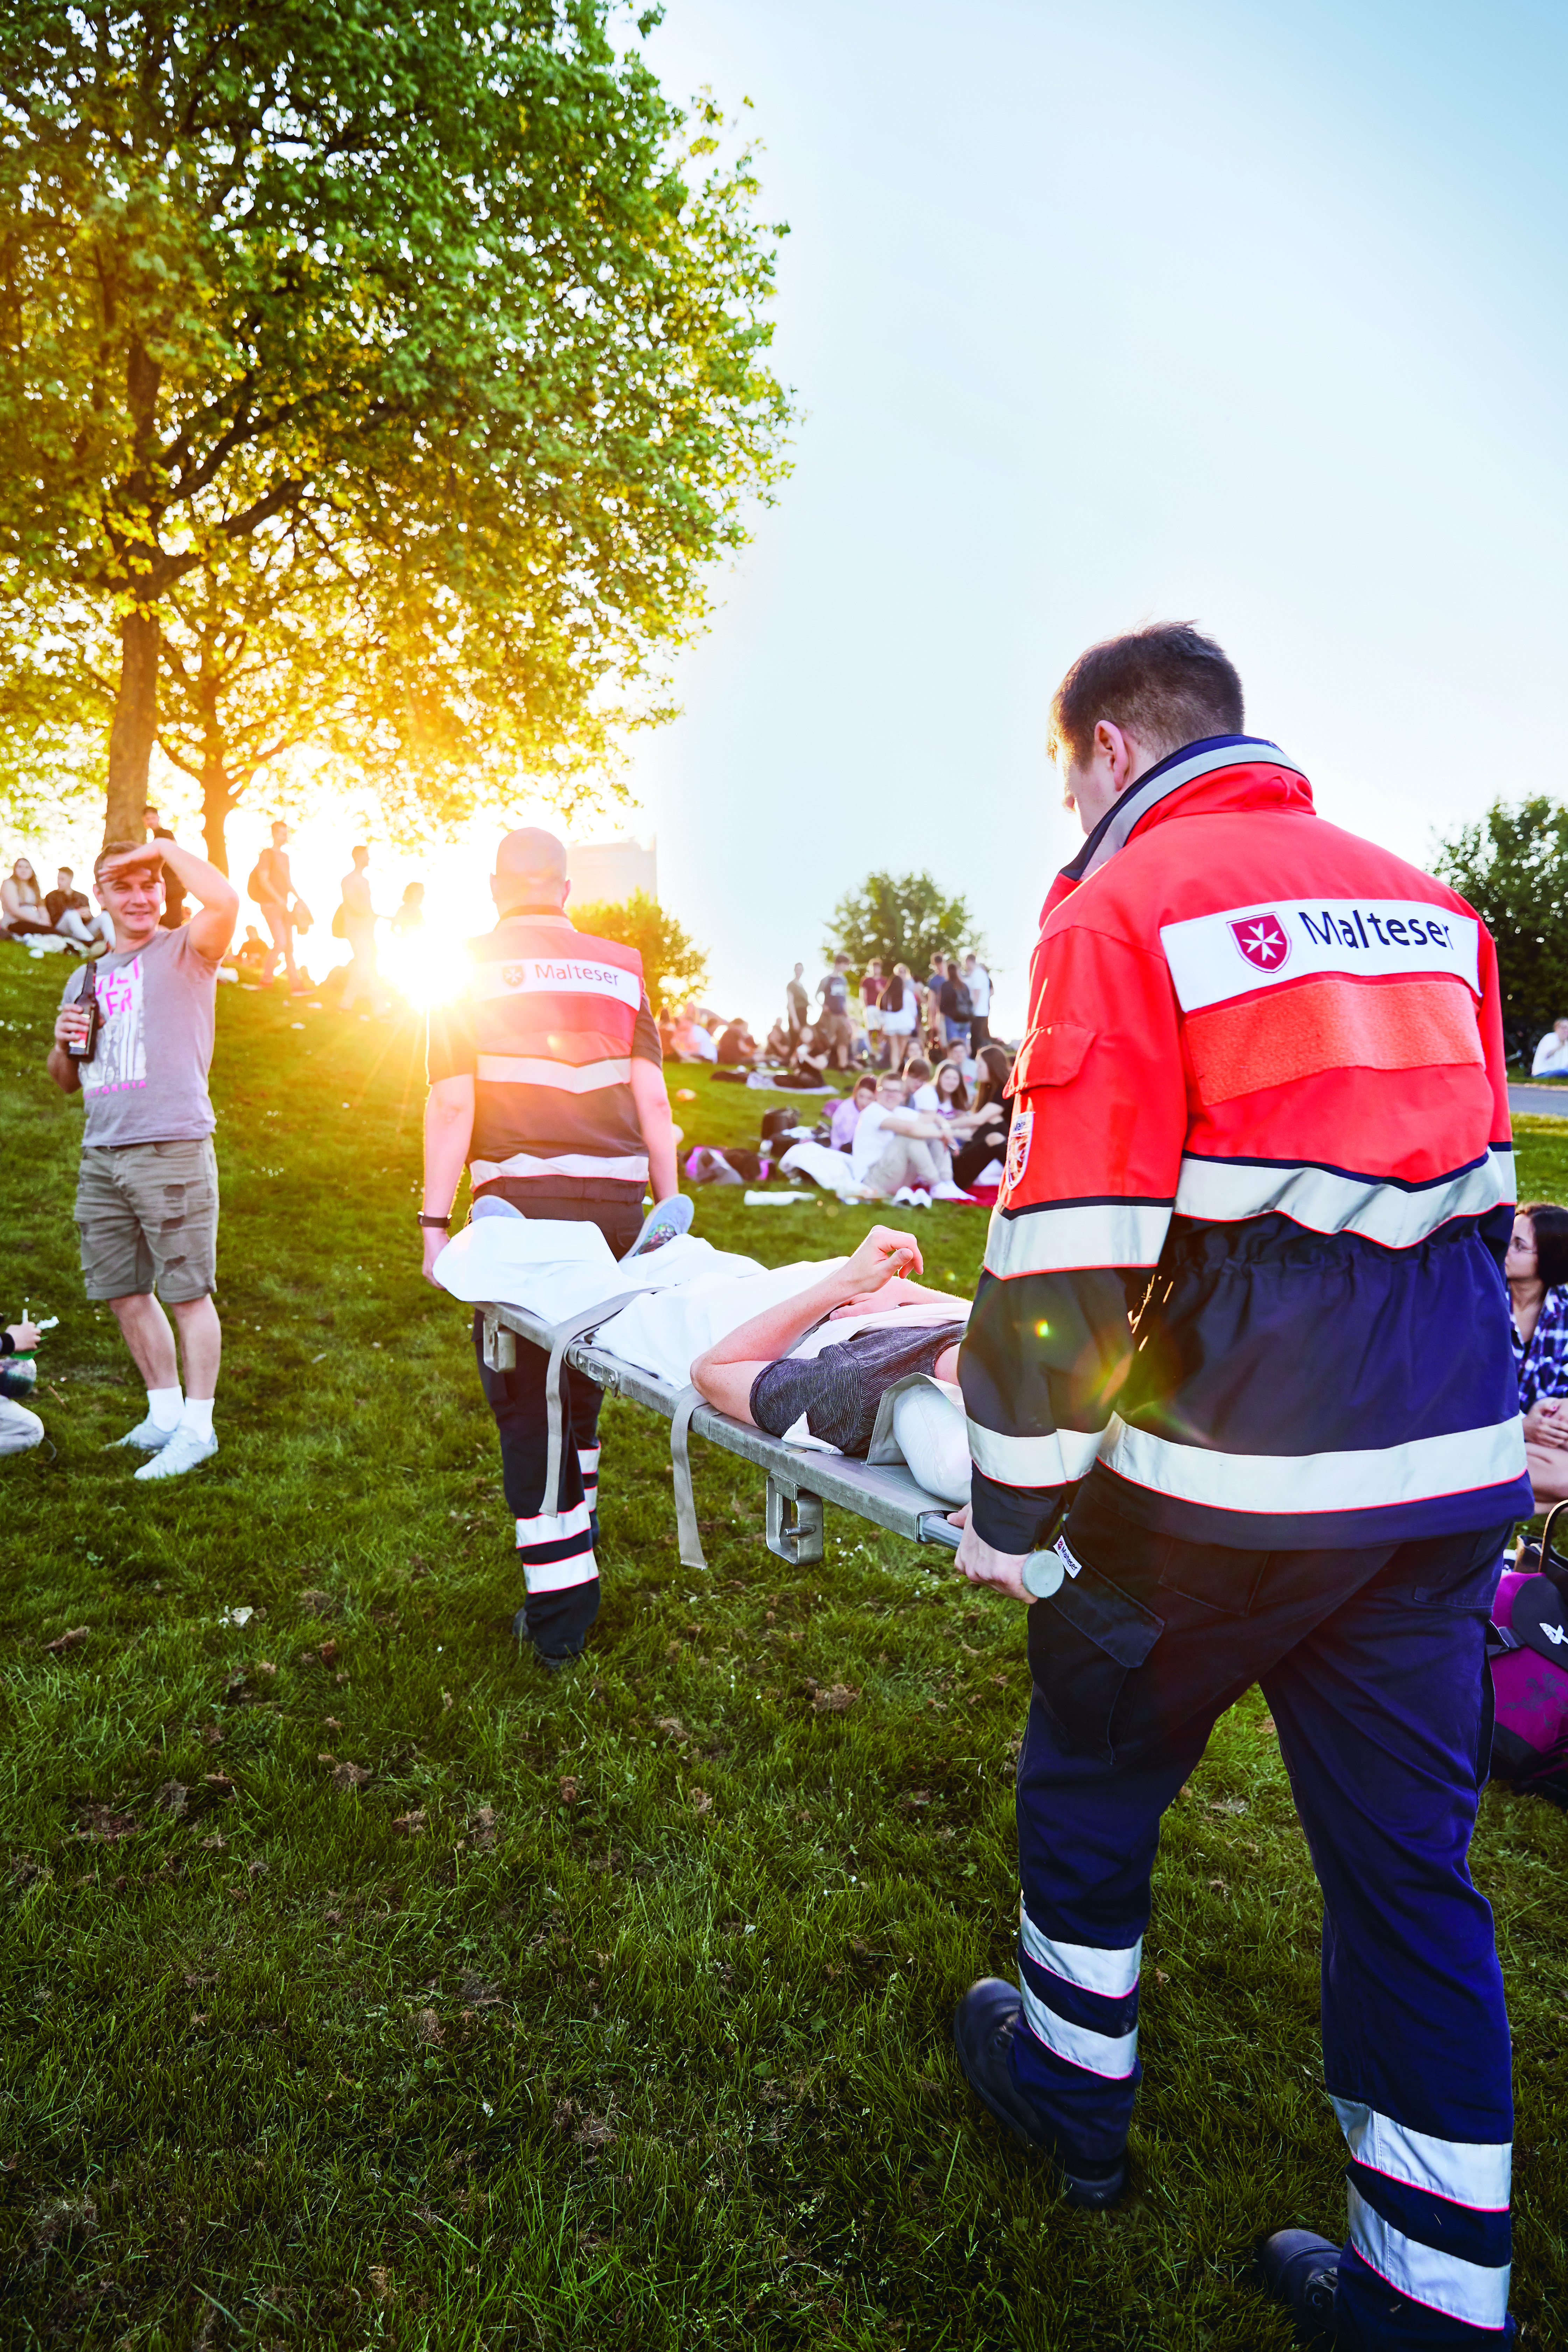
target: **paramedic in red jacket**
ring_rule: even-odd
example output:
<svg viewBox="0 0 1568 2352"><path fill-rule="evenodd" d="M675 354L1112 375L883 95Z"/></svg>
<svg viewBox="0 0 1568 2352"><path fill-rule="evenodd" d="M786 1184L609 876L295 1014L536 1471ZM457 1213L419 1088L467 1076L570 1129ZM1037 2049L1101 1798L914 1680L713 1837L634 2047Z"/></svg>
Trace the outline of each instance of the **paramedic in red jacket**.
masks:
<svg viewBox="0 0 1568 2352"><path fill-rule="evenodd" d="M1497 2345L1508 2339L1510 2054L1491 1918L1466 1862L1489 1743L1484 1631L1510 1523L1531 1511L1502 1270L1514 1192L1495 951L1487 930L1456 894L1387 852L1317 817L1308 780L1274 744L1246 736L1240 681L1221 650L1187 626L1158 626L1089 649L1058 690L1052 743L1088 841L1050 891L1035 954L1007 1163L960 1367L975 1472L960 1569L1027 1600L1034 1696L1018 1775L1021 1985L985 1979L961 2002L954 2027L965 2074L991 2110L1058 2162L1077 2201L1104 2205L1121 2192L1136 2082L1139 1960L1161 1816L1200 1759L1215 1719L1256 1682L1268 1702L1323 1894L1322 2017L1326 2086L1350 2148L1348 2242L1281 2231L1264 2252L1269 2283L1348 2347Z"/></svg>

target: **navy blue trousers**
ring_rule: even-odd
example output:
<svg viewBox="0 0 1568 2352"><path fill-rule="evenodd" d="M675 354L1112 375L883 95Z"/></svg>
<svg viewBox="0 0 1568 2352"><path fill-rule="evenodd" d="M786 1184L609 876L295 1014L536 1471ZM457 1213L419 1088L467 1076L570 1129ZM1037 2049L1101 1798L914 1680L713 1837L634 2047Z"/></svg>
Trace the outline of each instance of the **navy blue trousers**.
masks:
<svg viewBox="0 0 1568 2352"><path fill-rule="evenodd" d="M1094 1481L1079 1492L1066 1535L1081 1573L1028 1612L1034 1696L1017 1780L1024 2030L1014 2038L1015 2074L1070 2158L1102 2168L1124 2145L1138 2083L1137 1984L1161 1816L1201 1758L1216 1717L1256 1682L1268 1703L1323 1895L1321 2004L1326 2086L1348 2143L1349 2224L1335 2313L1342 2344L1368 2347L1500 2345L1513 2336L1507 2313L1512 2115L1509 2033L1489 1907L1471 1882L1467 1857L1490 1747L1491 1697L1484 1636L1506 1528L1352 1551L1251 1552L1186 1543L1121 1520Z"/></svg>
<svg viewBox="0 0 1568 2352"><path fill-rule="evenodd" d="M569 1656L581 1650L599 1607L597 1490L600 1453L596 1426L603 1391L584 1376L563 1365L562 1381L563 1452L556 1509L542 1512L548 1460L547 1353L518 1337L515 1369L500 1373L483 1363L482 1314L476 1309L472 1331L482 1388L498 1426L506 1502L514 1519L517 1557L524 1579L524 1622L534 1647L549 1657ZM536 1178L493 1183L483 1189L510 1199L531 1217L597 1223L618 1259L630 1247L643 1223L639 1192L624 1202L581 1197L589 1188L558 1192Z"/></svg>

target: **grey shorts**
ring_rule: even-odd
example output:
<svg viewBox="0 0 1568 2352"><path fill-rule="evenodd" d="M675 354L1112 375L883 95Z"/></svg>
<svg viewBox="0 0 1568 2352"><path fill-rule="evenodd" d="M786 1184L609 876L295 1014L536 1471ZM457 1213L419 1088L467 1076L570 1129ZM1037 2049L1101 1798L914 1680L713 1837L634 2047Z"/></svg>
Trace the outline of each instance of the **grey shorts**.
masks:
<svg viewBox="0 0 1568 2352"><path fill-rule="evenodd" d="M109 1299L154 1290L168 1304L188 1303L211 1294L216 1286L216 1248L218 1206L217 1171L212 1139L205 1138L83 1149L75 1211L86 1293L91 1298Z"/></svg>

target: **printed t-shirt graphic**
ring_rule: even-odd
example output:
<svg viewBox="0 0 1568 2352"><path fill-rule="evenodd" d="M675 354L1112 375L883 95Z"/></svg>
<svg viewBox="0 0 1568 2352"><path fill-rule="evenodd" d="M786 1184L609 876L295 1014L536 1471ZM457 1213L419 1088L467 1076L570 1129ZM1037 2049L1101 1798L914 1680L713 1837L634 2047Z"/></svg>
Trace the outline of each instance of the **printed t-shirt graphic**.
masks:
<svg viewBox="0 0 1568 2352"><path fill-rule="evenodd" d="M100 1091L145 1086L146 1080L145 990L141 955L136 955L125 965L94 975L100 1025L93 1059L80 1066L80 1084L85 1096Z"/></svg>

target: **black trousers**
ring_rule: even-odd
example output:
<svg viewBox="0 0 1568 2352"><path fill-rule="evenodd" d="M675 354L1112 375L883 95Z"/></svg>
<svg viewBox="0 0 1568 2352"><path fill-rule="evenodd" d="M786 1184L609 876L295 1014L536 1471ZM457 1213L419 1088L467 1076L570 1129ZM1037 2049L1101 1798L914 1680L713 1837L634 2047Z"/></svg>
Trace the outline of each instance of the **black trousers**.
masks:
<svg viewBox="0 0 1568 2352"><path fill-rule="evenodd" d="M524 1621L530 1639L546 1656L568 1655L580 1650L599 1609L599 1580L596 1553L599 1387L567 1366L562 1378L563 1458L555 1511L542 1512L549 1442L545 1384L548 1359L543 1350L519 1338L514 1369L497 1372L483 1363L482 1314L475 1311L474 1340L481 1383L499 1431L506 1502L515 1520L517 1551L525 1583ZM484 1186L480 1194L501 1194L531 1218L596 1223L617 1259L629 1249L642 1225L641 1188L597 1183L544 1184L544 1180L505 1180Z"/></svg>

